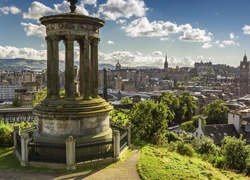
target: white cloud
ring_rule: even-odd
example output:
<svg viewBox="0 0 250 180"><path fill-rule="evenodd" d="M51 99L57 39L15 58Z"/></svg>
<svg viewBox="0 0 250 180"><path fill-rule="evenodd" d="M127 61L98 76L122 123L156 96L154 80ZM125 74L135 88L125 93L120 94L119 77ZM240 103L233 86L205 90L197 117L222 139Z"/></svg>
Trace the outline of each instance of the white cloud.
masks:
<svg viewBox="0 0 250 180"><path fill-rule="evenodd" d="M41 3L36 1L33 1L31 5L28 10L28 13L23 13L23 18L26 19L33 19L38 20L40 17L45 16L51 14L53 14L54 10L49 7L48 7Z"/></svg>
<svg viewBox="0 0 250 180"><path fill-rule="evenodd" d="M212 33L207 32L198 28L194 29L190 24L181 25L179 26L176 24L169 21L157 21L149 22L149 21L146 17L142 17L133 21L128 25L122 26L122 28L125 32L127 36L136 37L142 36L151 37L162 37L161 40L168 40L163 36L168 36L171 34L176 34L182 32L183 32L183 35L179 37L179 40L183 41L192 42L210 42L212 39Z"/></svg>
<svg viewBox="0 0 250 180"><path fill-rule="evenodd" d="M92 5L95 7L97 6L97 0L83 0L84 5L85 4Z"/></svg>
<svg viewBox="0 0 250 180"><path fill-rule="evenodd" d="M222 42L224 45L236 45L236 43L234 41L230 40L226 40Z"/></svg>
<svg viewBox="0 0 250 180"><path fill-rule="evenodd" d="M230 33L230 39L234 39L235 37L234 33Z"/></svg>
<svg viewBox="0 0 250 180"><path fill-rule="evenodd" d="M160 40L162 41L166 41L170 40L170 37L161 37Z"/></svg>
<svg viewBox="0 0 250 180"><path fill-rule="evenodd" d="M245 25L242 29L244 34L250 34L250 26L249 25Z"/></svg>
<svg viewBox="0 0 250 180"><path fill-rule="evenodd" d="M212 43L211 42L207 42L203 44L205 45L202 46L202 48L207 49L212 47Z"/></svg>
<svg viewBox="0 0 250 180"><path fill-rule="evenodd" d="M157 56L162 55L162 52L160 51L155 51L151 54L155 55L159 55Z"/></svg>
<svg viewBox="0 0 250 180"><path fill-rule="evenodd" d="M198 58L196 59L204 59L204 56L200 55L196 57Z"/></svg>
<svg viewBox="0 0 250 180"><path fill-rule="evenodd" d="M142 56L143 54L143 53L136 51L135 54L139 56Z"/></svg>
<svg viewBox="0 0 250 180"><path fill-rule="evenodd" d="M180 35L179 40L183 41L192 42L209 42L213 39L211 39L211 34L208 33L204 30L202 30L198 28L195 29L192 28L184 30L184 32L183 36L181 36Z"/></svg>
<svg viewBox="0 0 250 180"><path fill-rule="evenodd" d="M22 27L23 25L24 31L25 31L27 36L32 36L45 37L46 33L46 31L45 26L41 25L37 25L30 23L25 23L21 22Z"/></svg>
<svg viewBox="0 0 250 180"><path fill-rule="evenodd" d="M32 19L37 20L42 17L44 16L57 14L64 13L69 13L70 11L69 4L70 3L65 0L60 4L54 4L54 9L51 8L37 1L32 2L30 7L29 8L27 13L23 13L23 18L26 19ZM84 4L85 3L94 5L94 1L93 3L91 3L88 1L81 1L81 2L78 6L77 4L76 12L81 13L87 15L89 15L88 11L85 9Z"/></svg>
<svg viewBox="0 0 250 180"><path fill-rule="evenodd" d="M168 22L161 21L157 21L149 22L147 18L146 17L142 17L133 21L128 25L126 26L122 26L122 27L127 35L127 36L136 37L141 36L154 37L167 36L172 33L176 33L180 32L180 28L177 27L177 25L171 22L167 21Z"/></svg>
<svg viewBox="0 0 250 180"><path fill-rule="evenodd" d="M133 53L126 51L119 51L115 52L106 54L101 52L99 52L99 63L104 63L115 64L119 61L122 67L129 67L133 66L134 67L139 65L150 66L154 66L163 67L163 66L165 59L164 57L160 56L156 56L144 55L144 57L141 53L137 52L133 54Z"/></svg>
<svg viewBox="0 0 250 180"><path fill-rule="evenodd" d="M191 57L186 57L182 59L172 56L173 57L168 58L168 63L170 67L177 67L175 66L184 67L193 67L195 62Z"/></svg>
<svg viewBox="0 0 250 180"><path fill-rule="evenodd" d="M10 14L9 13L13 14L17 14L21 13L21 10L18 8L14 6L9 7L5 6L7 7L0 7L0 12L1 12L6 15Z"/></svg>
<svg viewBox="0 0 250 180"><path fill-rule="evenodd" d="M104 4L100 5L98 13L103 16L106 20L115 20L121 18L129 18L133 16L140 17L145 16L146 12L148 9L145 4L144 1L140 0L107 0L106 4Z"/></svg>
<svg viewBox="0 0 250 180"><path fill-rule="evenodd" d="M114 44L114 42L109 40L107 43L107 44L111 44L109 45Z"/></svg>
<svg viewBox="0 0 250 180"><path fill-rule="evenodd" d="M45 60L47 57L47 51L45 50L36 50L32 48L28 48L24 47L25 48L19 48L11 46L0 46L0 57L3 58L22 58L38 60Z"/></svg>
<svg viewBox="0 0 250 180"><path fill-rule="evenodd" d="M119 20L115 22L118 24L125 24L127 21L123 19L119 19Z"/></svg>

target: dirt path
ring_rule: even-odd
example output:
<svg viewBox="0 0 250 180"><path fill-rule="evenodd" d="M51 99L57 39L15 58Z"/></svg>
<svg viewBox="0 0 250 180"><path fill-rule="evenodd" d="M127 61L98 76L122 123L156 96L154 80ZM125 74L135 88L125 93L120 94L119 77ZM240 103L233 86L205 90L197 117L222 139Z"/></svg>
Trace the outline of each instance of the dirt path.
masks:
<svg viewBox="0 0 250 180"><path fill-rule="evenodd" d="M140 180L139 173L138 175L136 166L139 158L140 152L138 149L134 149L132 155L127 159L122 162L119 162L109 166L108 167L98 171L86 171L77 173L67 174L67 175L60 173L44 173L24 172L0 172L0 180L82 180L80 179L89 180Z"/></svg>

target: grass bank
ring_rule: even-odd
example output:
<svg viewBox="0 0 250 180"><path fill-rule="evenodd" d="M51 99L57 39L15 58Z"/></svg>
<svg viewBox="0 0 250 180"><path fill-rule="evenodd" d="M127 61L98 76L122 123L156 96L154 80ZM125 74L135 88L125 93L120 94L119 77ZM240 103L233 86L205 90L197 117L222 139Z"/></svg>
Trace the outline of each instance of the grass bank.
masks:
<svg viewBox="0 0 250 180"><path fill-rule="evenodd" d="M227 180L227 179L234 180L232 179L243 180L250 179L250 177L244 176L243 174L239 174L229 171L217 169L213 167L210 163L202 161L201 159L194 157L188 157L180 155L174 152L170 152L165 148L160 148L152 145L146 144L141 149L141 154L138 165L138 169L139 173L143 180L154 180L177 179L182 179L189 180L187 179L205 180L207 179L212 180L222 180L220 179Z"/></svg>

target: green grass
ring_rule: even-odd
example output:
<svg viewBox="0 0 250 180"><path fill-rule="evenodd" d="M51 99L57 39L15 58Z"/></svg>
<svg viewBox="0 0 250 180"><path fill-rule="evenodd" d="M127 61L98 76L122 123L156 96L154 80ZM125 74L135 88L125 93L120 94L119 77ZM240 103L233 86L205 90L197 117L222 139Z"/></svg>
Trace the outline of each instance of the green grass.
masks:
<svg viewBox="0 0 250 180"><path fill-rule="evenodd" d="M217 169L213 167L210 163L202 161L201 159L192 156L192 158L180 155L174 152L170 152L165 148L161 148L151 145L146 145L141 148L141 155L138 164L138 171L143 180L179 179L183 179L187 180L191 179L204 180L208 179L215 180L239 179L240 180L250 179L250 177L247 177L242 174L237 174L233 172Z"/></svg>

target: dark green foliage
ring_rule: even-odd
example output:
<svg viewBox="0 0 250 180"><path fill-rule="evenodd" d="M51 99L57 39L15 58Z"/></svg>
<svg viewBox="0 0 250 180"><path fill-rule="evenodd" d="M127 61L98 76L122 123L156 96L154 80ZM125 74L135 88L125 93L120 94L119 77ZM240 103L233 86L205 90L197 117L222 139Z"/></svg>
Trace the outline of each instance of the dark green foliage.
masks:
<svg viewBox="0 0 250 180"><path fill-rule="evenodd" d="M196 129L193 125L193 121L185 121L187 122L183 122L181 125L181 129L186 132L190 132L191 133L195 131Z"/></svg>
<svg viewBox="0 0 250 180"><path fill-rule="evenodd" d="M168 132L166 133L166 137L168 141L168 142L172 142L173 140L173 142L178 141L183 141L182 138L181 138L176 134L172 132Z"/></svg>
<svg viewBox="0 0 250 180"><path fill-rule="evenodd" d="M223 124L227 123L227 113L229 110L230 109L226 106L224 104L223 100L219 99L210 103L205 107L202 110L203 113L206 117L207 115L206 123L209 124Z"/></svg>
<svg viewBox="0 0 250 180"><path fill-rule="evenodd" d="M10 128L12 127L8 124L3 123L5 122L0 122L0 147L9 147L13 145L13 128Z"/></svg>
<svg viewBox="0 0 250 180"><path fill-rule="evenodd" d="M249 151L246 145L246 141L241 139L242 138L238 139L234 137L228 137L225 137L222 142L222 152L225 157L225 162L226 166L230 169L236 170L240 172L244 172L243 171L246 167L246 160L249 154Z"/></svg>
<svg viewBox="0 0 250 180"><path fill-rule="evenodd" d="M202 139L198 139L196 138L192 141L192 145L196 152L200 154L213 155L218 155L220 151L220 148L214 144L213 138L212 140L210 137L202 137Z"/></svg>
<svg viewBox="0 0 250 180"><path fill-rule="evenodd" d="M168 121L173 119L173 115L169 109L164 105L161 103L155 103L151 100L147 100L149 101L144 101L134 104L132 109L130 113L130 117L132 126L132 136L134 139L138 139L157 144L156 140L165 135L166 130Z"/></svg>
<svg viewBox="0 0 250 180"><path fill-rule="evenodd" d="M21 106L20 105L20 103L18 99L16 98L12 101L12 105L15 107Z"/></svg>
<svg viewBox="0 0 250 180"><path fill-rule="evenodd" d="M189 144L183 142L179 142L181 143L178 143L177 147L177 151L179 154L191 157L193 157L195 152L192 146Z"/></svg>
<svg viewBox="0 0 250 180"><path fill-rule="evenodd" d="M172 120L176 123L180 123L184 121L190 120L195 113L196 108L197 110L196 102L189 92L185 92L183 93L178 97L170 93L166 92L165 92L161 94L161 95L158 99L158 101L164 103L174 115L174 120Z"/></svg>

